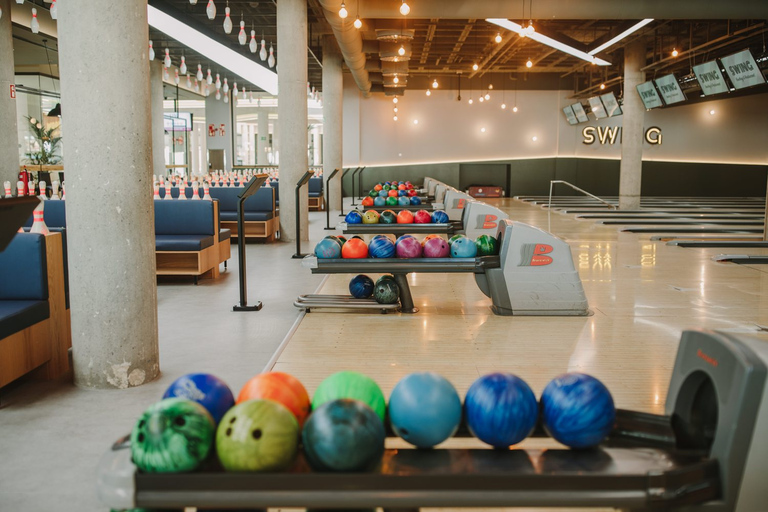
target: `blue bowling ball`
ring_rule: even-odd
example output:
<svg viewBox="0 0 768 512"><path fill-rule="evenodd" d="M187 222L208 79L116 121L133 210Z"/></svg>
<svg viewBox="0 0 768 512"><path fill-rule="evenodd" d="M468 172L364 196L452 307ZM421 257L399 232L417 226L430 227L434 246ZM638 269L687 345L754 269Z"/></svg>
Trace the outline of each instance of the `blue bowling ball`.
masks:
<svg viewBox="0 0 768 512"><path fill-rule="evenodd" d="M326 238L317 243L314 250L314 253L317 258L324 259L336 259L341 258L341 246L338 241L332 239Z"/></svg>
<svg viewBox="0 0 768 512"><path fill-rule="evenodd" d="M521 379L511 374L501 373L494 373L480 377L474 382L467 393L464 406L467 423L472 434L482 441L498 448L506 448L522 441L533 431L538 419L538 404L531 388Z"/></svg>
<svg viewBox="0 0 768 512"><path fill-rule="evenodd" d="M421 205L422 203L421 199L417 196L412 196L411 198L410 196L410 201L411 205Z"/></svg>
<svg viewBox="0 0 768 512"><path fill-rule="evenodd" d="M394 432L406 441L420 448L430 448L450 438L458 429L462 416L462 406L460 398L452 384L442 376L432 372L420 372L408 375L399 381L392 392L388 407L389 418Z"/></svg>
<svg viewBox="0 0 768 512"><path fill-rule="evenodd" d="M379 191L378 192L378 196L381 197L385 198L388 197L388 191L387 189L383 189Z"/></svg>
<svg viewBox="0 0 768 512"><path fill-rule="evenodd" d="M353 210L348 213L345 217L345 222L348 224L361 224L362 222L362 215L359 211L355 210Z"/></svg>
<svg viewBox="0 0 768 512"><path fill-rule="evenodd" d="M609 390L602 382L592 376L580 373L566 373L555 378L545 388L541 397L542 420L545 429L554 439L567 446L574 448L589 448L597 445L612 431L615 421L615 405Z"/></svg>
<svg viewBox="0 0 768 512"><path fill-rule="evenodd" d="M407 196L407 191L405 190L398 190L398 196L400 197Z"/></svg>
<svg viewBox="0 0 768 512"><path fill-rule="evenodd" d="M432 223L445 224L449 222L449 218L447 213L442 210L435 210L432 214L431 219L432 217Z"/></svg>
<svg viewBox="0 0 768 512"><path fill-rule="evenodd" d="M374 198L374 206L381 207L386 205L386 200L385 198L381 196L378 196Z"/></svg>
<svg viewBox="0 0 768 512"><path fill-rule="evenodd" d="M393 258L395 254L395 245L392 240L382 235L381 237L374 237L370 242L368 246L368 253L371 258Z"/></svg>
<svg viewBox="0 0 768 512"><path fill-rule="evenodd" d="M450 246L451 257L458 258L474 258L477 254L477 247L473 241L465 236L461 236L452 242Z"/></svg>
<svg viewBox="0 0 768 512"><path fill-rule="evenodd" d="M398 205L403 206L409 206L410 204L410 199L409 197L401 196L402 197L398 197Z"/></svg>
<svg viewBox="0 0 768 512"><path fill-rule="evenodd" d="M217 424L228 410L235 405L235 399L230 389L224 381L212 375L204 373L191 373L183 376L175 380L164 393L163 399L176 397L190 400L199 403L209 412Z"/></svg>
<svg viewBox="0 0 768 512"><path fill-rule="evenodd" d="M374 282L368 275L361 274L352 278L349 283L349 290L351 295L356 298L369 298L372 296L374 289Z"/></svg>

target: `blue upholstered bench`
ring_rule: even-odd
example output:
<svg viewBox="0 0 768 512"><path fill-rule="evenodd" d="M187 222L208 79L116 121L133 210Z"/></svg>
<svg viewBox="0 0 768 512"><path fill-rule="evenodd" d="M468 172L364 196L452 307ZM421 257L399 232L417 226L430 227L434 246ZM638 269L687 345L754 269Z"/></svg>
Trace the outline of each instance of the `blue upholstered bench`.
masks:
<svg viewBox="0 0 768 512"><path fill-rule="evenodd" d="M325 206L324 204L323 185L323 181L322 177L313 177L308 180L308 206L310 211L316 211L323 210Z"/></svg>
<svg viewBox="0 0 768 512"><path fill-rule="evenodd" d="M275 196L275 190L270 187L263 187L245 201L243 205L244 211L245 230L244 237L251 238L264 239L269 242L274 241L276 231L279 229L279 218L276 211ZM238 237L237 214L238 195L243 192L243 188L233 187L212 187L209 192L211 197L219 201L221 224L223 228L230 229L233 237Z"/></svg>
<svg viewBox="0 0 768 512"><path fill-rule="evenodd" d="M54 378L67 371L69 365L67 351L71 344L68 314L65 303L62 245L62 235L56 232L46 236L34 233L18 233L5 250L0 253L0 355L0 387L41 366L40 376Z"/></svg>

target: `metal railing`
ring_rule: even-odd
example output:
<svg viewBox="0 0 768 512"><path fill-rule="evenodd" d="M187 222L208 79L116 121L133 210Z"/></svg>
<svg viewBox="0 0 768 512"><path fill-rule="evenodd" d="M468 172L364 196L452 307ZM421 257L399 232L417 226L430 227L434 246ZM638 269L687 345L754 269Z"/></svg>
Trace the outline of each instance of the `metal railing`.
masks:
<svg viewBox="0 0 768 512"><path fill-rule="evenodd" d="M618 209L617 205L610 203L566 181L562 180L551 180L550 182L549 197L548 208L551 212L551 206L553 190L555 184L564 184L579 192L580 192L606 205L615 210Z"/></svg>

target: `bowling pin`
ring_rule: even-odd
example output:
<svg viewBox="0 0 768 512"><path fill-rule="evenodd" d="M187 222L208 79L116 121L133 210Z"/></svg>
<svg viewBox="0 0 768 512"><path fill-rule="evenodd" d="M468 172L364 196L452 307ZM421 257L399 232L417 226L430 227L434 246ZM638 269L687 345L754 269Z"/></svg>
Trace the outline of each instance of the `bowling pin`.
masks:
<svg viewBox="0 0 768 512"><path fill-rule="evenodd" d="M42 200L38 205L33 212L33 224L30 230L31 233L39 233L47 236L50 232L46 225L44 221L44 204L45 204Z"/></svg>
<svg viewBox="0 0 768 512"><path fill-rule="evenodd" d="M52 195L50 199L53 200L59 200L59 188L60 184L59 181L53 181L52 184Z"/></svg>
<svg viewBox="0 0 768 512"><path fill-rule="evenodd" d="M204 195L203 200L213 201L210 195L209 194L209 183L206 181L204 184Z"/></svg>
<svg viewBox="0 0 768 512"><path fill-rule="evenodd" d="M179 191L179 200L187 200L185 191L186 189L185 185L183 181L180 181L177 187Z"/></svg>
<svg viewBox="0 0 768 512"><path fill-rule="evenodd" d="M27 195L30 196L34 196L35 194L35 185L34 181L30 180L28 183L28 190Z"/></svg>
<svg viewBox="0 0 768 512"><path fill-rule="evenodd" d="M44 181L40 181L39 184L39 191L40 193L38 197L42 200L47 200L46 182Z"/></svg>
<svg viewBox="0 0 768 512"><path fill-rule="evenodd" d="M37 17L37 10L36 8L32 8L31 13L32 11L32 19L30 23L30 28L31 32L35 34L39 33L39 23Z"/></svg>
<svg viewBox="0 0 768 512"><path fill-rule="evenodd" d="M163 187L165 192L164 199L165 200L171 200L172 198L171 192L171 188L168 183L164 183L164 185Z"/></svg>
<svg viewBox="0 0 768 512"><path fill-rule="evenodd" d="M153 199L155 200L159 200L161 199L159 190L160 188L158 183L154 183L153 187L154 189L154 195Z"/></svg>
<svg viewBox="0 0 768 512"><path fill-rule="evenodd" d="M66 198L65 185L63 182L61 186L62 190L62 198L60 199L65 200Z"/></svg>
<svg viewBox="0 0 768 512"><path fill-rule="evenodd" d="M199 184L196 178L192 183L192 200L200 200L199 189Z"/></svg>
<svg viewBox="0 0 768 512"><path fill-rule="evenodd" d="M258 46L255 37L255 31L251 29L250 34L249 51L252 53L256 53L257 51Z"/></svg>
<svg viewBox="0 0 768 512"><path fill-rule="evenodd" d="M240 30L238 36L238 41L241 46L242 46L246 45L247 41L247 36L245 30L245 23L244 21L240 21Z"/></svg>
<svg viewBox="0 0 768 512"><path fill-rule="evenodd" d="M11 182L9 181L5 181L4 184L5 194L5 198L10 198L12 197L11 188Z"/></svg>

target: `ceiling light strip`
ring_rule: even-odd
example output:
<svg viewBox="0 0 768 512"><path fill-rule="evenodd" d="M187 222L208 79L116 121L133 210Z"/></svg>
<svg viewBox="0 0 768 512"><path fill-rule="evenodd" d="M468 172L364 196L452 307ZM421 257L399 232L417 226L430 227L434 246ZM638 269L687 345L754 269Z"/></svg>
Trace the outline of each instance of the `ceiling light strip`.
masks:
<svg viewBox="0 0 768 512"><path fill-rule="evenodd" d="M621 40L645 26L649 24L655 20L648 18L649 19L644 19L621 33L613 38L592 50L587 53L590 55L595 55L606 49Z"/></svg>

